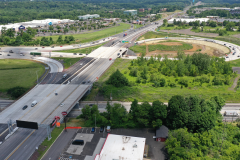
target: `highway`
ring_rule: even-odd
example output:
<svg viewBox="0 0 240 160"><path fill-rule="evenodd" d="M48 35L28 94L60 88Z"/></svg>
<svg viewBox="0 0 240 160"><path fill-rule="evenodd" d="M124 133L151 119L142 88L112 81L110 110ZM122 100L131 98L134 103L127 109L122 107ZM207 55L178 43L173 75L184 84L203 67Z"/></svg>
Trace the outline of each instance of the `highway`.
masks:
<svg viewBox="0 0 240 160"><path fill-rule="evenodd" d="M36 52L47 52L55 50L79 48L79 46L68 46L51 48L49 47L35 50L35 47L5 47L1 50L3 54L0 58L19 58L36 60L47 64L51 68L50 74L39 84L17 101L0 113L0 123L6 124L9 119L14 121L19 120L38 122L39 126L41 124L49 125L56 115L62 119L61 111L66 111L69 113L72 109L83 96L91 90L92 85L114 62L119 52L125 52L130 45L133 45L135 40L140 36L149 30L153 30L163 23L161 19L155 24L150 24L141 28L124 32L128 34L125 38L123 34L119 34L114 37L110 37L112 41L94 51L78 62L67 71L62 73L63 69L62 64L58 62L45 57L34 57L29 55L29 52L35 51ZM34 151L37 146L42 142L46 136L46 130L42 128L38 130L21 129L20 127L16 132L0 145L0 157L3 159L28 159ZM37 105L30 107L34 100L38 101ZM29 106L26 110L22 110L22 107L27 104ZM11 56L7 56L10 49L15 53L11 53ZM65 72L69 75L63 79L62 76ZM131 42L130 44L120 42L124 40ZM25 53L25 56L20 56L20 53ZM90 46L92 44L86 44L86 46ZM189 7L182 11L185 12ZM173 15L166 18L170 19Z"/></svg>

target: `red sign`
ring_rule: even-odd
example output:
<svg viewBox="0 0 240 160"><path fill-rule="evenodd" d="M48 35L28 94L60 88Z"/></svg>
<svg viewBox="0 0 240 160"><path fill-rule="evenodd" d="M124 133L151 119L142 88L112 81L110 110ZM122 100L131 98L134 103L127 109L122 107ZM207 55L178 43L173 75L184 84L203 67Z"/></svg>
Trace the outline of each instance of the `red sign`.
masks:
<svg viewBox="0 0 240 160"><path fill-rule="evenodd" d="M63 114L61 115L66 116L67 114L67 112L65 111L61 113Z"/></svg>

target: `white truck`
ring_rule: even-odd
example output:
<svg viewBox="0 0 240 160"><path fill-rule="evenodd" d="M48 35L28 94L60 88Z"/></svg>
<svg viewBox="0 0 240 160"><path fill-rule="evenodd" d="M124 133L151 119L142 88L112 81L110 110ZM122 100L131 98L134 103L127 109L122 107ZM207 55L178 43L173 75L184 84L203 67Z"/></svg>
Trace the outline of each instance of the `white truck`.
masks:
<svg viewBox="0 0 240 160"><path fill-rule="evenodd" d="M38 101L34 100L31 105L31 107L33 107L38 103L36 102Z"/></svg>
<svg viewBox="0 0 240 160"><path fill-rule="evenodd" d="M235 111L225 111L224 114L224 116L239 116L239 114Z"/></svg>

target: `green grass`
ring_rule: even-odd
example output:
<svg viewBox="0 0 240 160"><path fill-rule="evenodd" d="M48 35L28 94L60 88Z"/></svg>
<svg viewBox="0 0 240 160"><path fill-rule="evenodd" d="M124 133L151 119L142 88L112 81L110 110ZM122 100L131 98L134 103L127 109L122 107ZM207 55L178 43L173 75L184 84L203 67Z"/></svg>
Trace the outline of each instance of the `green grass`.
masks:
<svg viewBox="0 0 240 160"><path fill-rule="evenodd" d="M146 46L144 45L136 45L129 48L131 49L131 50L136 53L146 54Z"/></svg>
<svg viewBox="0 0 240 160"><path fill-rule="evenodd" d="M163 38L168 36L169 37L182 37L180 34L174 33L160 32L162 31L157 32L153 32L152 31L148 32L138 38L137 41L146 39L157 38Z"/></svg>
<svg viewBox="0 0 240 160"><path fill-rule="evenodd" d="M60 124L62 125L58 128L59 127L55 127L53 131L51 133L51 137L52 137L48 142L48 138L45 139L40 146L38 151L39 153L39 155L38 160L40 160L45 153L57 138L63 130L65 126L63 125L65 124ZM41 150L41 147L44 147L44 150Z"/></svg>
<svg viewBox="0 0 240 160"><path fill-rule="evenodd" d="M4 92L11 88L18 86L26 88L30 88L35 85L36 79L37 81L36 71L38 71L38 77L39 77L44 73L45 69L45 68L42 64L34 62L34 61L25 60L7 59L2 59L4 60L0 60L0 91Z"/></svg>
<svg viewBox="0 0 240 160"><path fill-rule="evenodd" d="M136 29L142 27L143 25L134 24L133 26L135 26L132 28Z"/></svg>
<svg viewBox="0 0 240 160"><path fill-rule="evenodd" d="M94 50L104 45L105 43L97 45L90 47L75 49L65 50L55 51L58 52L73 53L83 53L88 54L92 52Z"/></svg>
<svg viewBox="0 0 240 160"><path fill-rule="evenodd" d="M77 62L83 58L85 57L72 58L60 57L53 57L51 58L59 61L63 61L64 69L67 69Z"/></svg>
<svg viewBox="0 0 240 160"><path fill-rule="evenodd" d="M236 59L238 60L229 61L229 63L230 63L232 67L240 67L240 59Z"/></svg>
<svg viewBox="0 0 240 160"><path fill-rule="evenodd" d="M190 44L186 43L182 43L182 45L175 45L171 46L159 44L153 45L149 45L148 48L149 52L157 50L168 51L174 51L187 50L191 49L194 47Z"/></svg>
<svg viewBox="0 0 240 160"><path fill-rule="evenodd" d="M73 38L74 37L76 41L75 43L84 43L93 41L110 36L123 32L123 29L128 29L130 28L130 24L120 23L120 25L118 26L113 27L109 28L99 31L87 33L77 34L73 34ZM45 36L48 37L48 38L51 37L53 38L53 41L55 41L57 40L59 36L57 35L53 35L55 36ZM37 37L37 39L41 39L43 37ZM63 34L63 40L65 36ZM68 34L67 36L69 36Z"/></svg>
<svg viewBox="0 0 240 160"><path fill-rule="evenodd" d="M191 28L191 26L178 26L174 25L176 26L166 27L164 26L163 28L163 26L158 29L160 30L178 30Z"/></svg>
<svg viewBox="0 0 240 160"><path fill-rule="evenodd" d="M139 101L146 101L151 102L157 99L166 102L174 95L182 95L185 97L192 95L196 95L201 97L205 99L208 99L213 96L218 95L223 97L227 102L231 103L240 102L240 90L234 91L228 89L231 87L232 83L230 85L214 86L209 86L204 82L202 86L197 82L193 82L194 77L186 77L189 81L189 86L181 89L181 85L176 82L174 77L166 77L162 75L162 77L166 78L167 83L173 82L178 86L174 88L168 87L153 87L153 83L149 82L145 84L139 84L135 83L135 86L128 87L118 88L111 86L105 84L106 81L113 72L119 69L130 82L135 82L137 78L129 75L129 71L128 67L130 64L130 60L122 59L117 59L114 63L103 75L99 80L96 85L93 89L90 94L85 100L89 101L90 100L94 100L98 90L103 86L109 86L108 90L106 95L110 95L112 93L113 100L122 101L131 101L135 99ZM105 100L108 100L108 97L105 97ZM179 80L182 77L178 77ZM210 78L213 79L213 77Z"/></svg>

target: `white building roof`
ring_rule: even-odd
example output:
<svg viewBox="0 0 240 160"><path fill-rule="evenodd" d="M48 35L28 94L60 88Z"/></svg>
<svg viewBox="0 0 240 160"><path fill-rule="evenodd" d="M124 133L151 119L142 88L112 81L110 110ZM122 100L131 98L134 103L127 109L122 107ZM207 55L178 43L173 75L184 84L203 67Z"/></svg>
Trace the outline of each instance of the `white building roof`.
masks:
<svg viewBox="0 0 240 160"><path fill-rule="evenodd" d="M145 146L146 138L133 137L129 136L125 136L119 135L109 134L100 153L100 154L95 157L95 160L142 160L143 158L144 150Z"/></svg>
<svg viewBox="0 0 240 160"><path fill-rule="evenodd" d="M187 23L196 21L200 21L200 23L204 21L205 22L206 22L210 19L208 18L173 18L167 21L170 23L173 23L174 19L176 19L176 21L180 21L181 19L182 23L184 21L188 22Z"/></svg>
<svg viewBox="0 0 240 160"><path fill-rule="evenodd" d="M138 11L136 10L125 10L130 12L134 11Z"/></svg>

